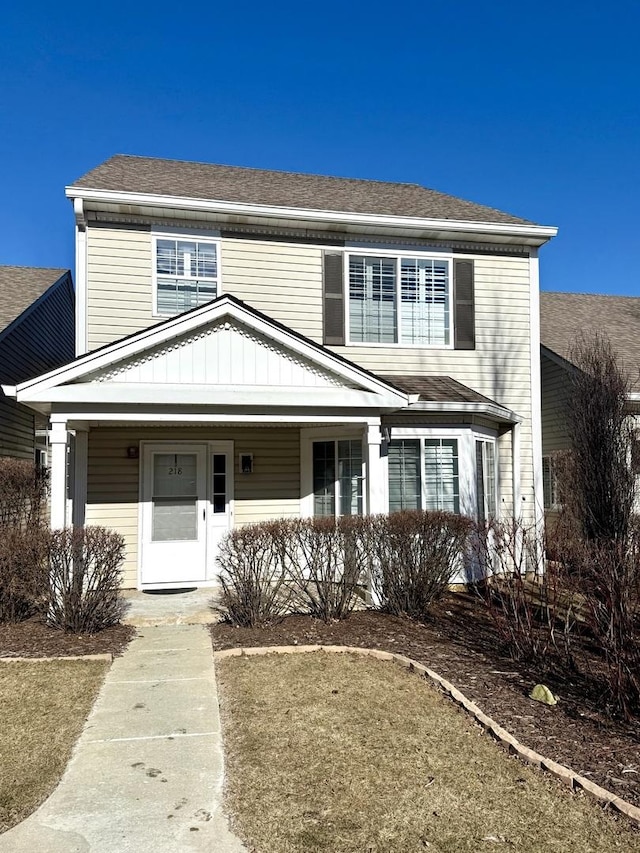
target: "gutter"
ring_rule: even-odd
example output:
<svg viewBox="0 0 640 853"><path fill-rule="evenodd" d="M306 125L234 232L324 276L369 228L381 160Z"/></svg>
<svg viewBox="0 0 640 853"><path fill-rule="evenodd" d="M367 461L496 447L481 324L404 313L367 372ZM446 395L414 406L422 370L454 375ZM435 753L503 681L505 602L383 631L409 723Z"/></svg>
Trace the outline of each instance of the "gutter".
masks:
<svg viewBox="0 0 640 853"><path fill-rule="evenodd" d="M406 413L419 412L442 413L467 413L485 415L503 422L514 424L522 423L523 418L512 411L498 404L478 402L446 402L425 401L416 403L405 409L399 411Z"/></svg>
<svg viewBox="0 0 640 853"><path fill-rule="evenodd" d="M543 243L557 235L558 227L510 223L499 223L371 214L256 204L131 192L121 192L70 186L65 188L66 196L73 200L81 199L85 201L191 210L233 215L254 216L343 224L357 224L375 227L399 227L461 233L479 233L504 237L533 238Z"/></svg>

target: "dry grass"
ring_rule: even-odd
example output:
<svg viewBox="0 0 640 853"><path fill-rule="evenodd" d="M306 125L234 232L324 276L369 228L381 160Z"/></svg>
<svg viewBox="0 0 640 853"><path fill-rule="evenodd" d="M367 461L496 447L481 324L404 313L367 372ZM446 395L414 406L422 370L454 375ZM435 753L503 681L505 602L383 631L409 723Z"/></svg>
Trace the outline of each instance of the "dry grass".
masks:
<svg viewBox="0 0 640 853"><path fill-rule="evenodd" d="M61 777L108 667L105 661L10 662L0 662L0 831L5 831L31 813L52 791Z"/></svg>
<svg viewBox="0 0 640 853"><path fill-rule="evenodd" d="M252 850L262 853L296 853L301 850L352 853L493 851L603 853L640 851L640 835L629 824L606 814L584 795L574 793L507 754L427 682L388 662L319 652L314 654L231 658L218 663L227 763L226 803L236 830Z"/></svg>

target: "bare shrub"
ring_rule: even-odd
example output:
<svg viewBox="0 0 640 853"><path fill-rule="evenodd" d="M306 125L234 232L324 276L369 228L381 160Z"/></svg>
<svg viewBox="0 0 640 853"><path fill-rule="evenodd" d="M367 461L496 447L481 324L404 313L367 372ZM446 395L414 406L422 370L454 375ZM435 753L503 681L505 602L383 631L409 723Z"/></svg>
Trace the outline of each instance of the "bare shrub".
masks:
<svg viewBox="0 0 640 853"><path fill-rule="evenodd" d="M377 555L372 564L372 585L382 608L393 614L422 618L426 615L431 604L444 594L462 563L473 524L467 517L444 512L403 511L386 515L379 515L370 519L370 536L372 541L367 551Z"/></svg>
<svg viewBox="0 0 640 853"><path fill-rule="evenodd" d="M31 462L7 458L0 458L0 622L17 622L29 617L38 611L46 600L47 580L46 562L47 546L47 532L45 522L47 483L46 474Z"/></svg>
<svg viewBox="0 0 640 853"><path fill-rule="evenodd" d="M598 334L590 338L582 337L573 345L571 359L577 369L572 373L567 423L572 452L567 456L562 474L564 508L574 516L587 540L626 541L632 518L635 495L635 476L631 466L634 435L634 425L628 414L629 379L619 363L610 342Z"/></svg>
<svg viewBox="0 0 640 853"><path fill-rule="evenodd" d="M232 530L220 544L217 557L219 569L218 579L221 587L220 609L232 624L247 627L261 626L280 619L290 608L293 598L287 554L290 549L292 522L282 519L245 526Z"/></svg>
<svg viewBox="0 0 640 853"><path fill-rule="evenodd" d="M484 577L475 587L506 649L514 660L546 660L553 651L555 661L560 660L569 666L573 666L573 640L584 619L584 599L568 581L566 569L561 562L550 561L544 566L544 551L539 529L534 525L527 527L521 520L510 519L478 525L471 540L477 562L483 567Z"/></svg>
<svg viewBox="0 0 640 853"><path fill-rule="evenodd" d="M46 472L36 466L33 462L3 457L0 461L0 529L4 530L8 527L22 527L43 523L45 520L48 479Z"/></svg>
<svg viewBox="0 0 640 853"><path fill-rule="evenodd" d="M289 529L291 535L287 543L287 558L296 594L296 603L299 608L324 621L346 618L362 598L363 585L366 579L367 559L365 549L368 540L363 534L368 521L368 517L347 516L336 519L332 518L301 519L291 525Z"/></svg>
<svg viewBox="0 0 640 853"><path fill-rule="evenodd" d="M48 532L42 525L32 524L25 527L16 527L8 525L0 529L0 622L18 622L46 609L48 582L47 564Z"/></svg>
<svg viewBox="0 0 640 853"><path fill-rule="evenodd" d="M47 617L50 625L72 633L94 633L118 623L123 613L124 603L120 595L121 568L124 557L124 540L121 534L97 526L53 531L50 535L49 556L49 574L50 584Z"/></svg>

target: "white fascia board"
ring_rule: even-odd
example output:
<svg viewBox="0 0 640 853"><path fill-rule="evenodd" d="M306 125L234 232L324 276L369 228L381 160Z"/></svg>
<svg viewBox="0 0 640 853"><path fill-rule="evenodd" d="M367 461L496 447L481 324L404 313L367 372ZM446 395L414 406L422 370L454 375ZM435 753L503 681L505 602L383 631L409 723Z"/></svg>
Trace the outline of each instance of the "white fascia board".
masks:
<svg viewBox="0 0 640 853"><path fill-rule="evenodd" d="M283 207L184 197L168 196L131 192L121 192L70 186L65 188L66 196L71 199L81 198L86 201L174 208L225 214L299 220L314 222L320 221L339 224L357 224L375 227L398 227L487 234L508 237L534 238L543 243L555 236L558 231L557 227L512 223L499 223L371 214L302 208Z"/></svg>
<svg viewBox="0 0 640 853"><path fill-rule="evenodd" d="M0 386L5 396L9 398L17 398L17 391L16 386L12 385L6 385L4 384Z"/></svg>
<svg viewBox="0 0 640 853"><path fill-rule="evenodd" d="M100 350L86 355L67 365L18 385L18 397L28 399L35 393L75 380L175 338L193 331L204 325L221 319L226 316L246 325L274 341L347 380L358 384L371 392L394 398L397 407L408 404L408 395L396 390L362 370L355 364L345 362L327 350L319 350L279 327L254 315L251 311L223 297L216 304L203 306L199 309L177 317L167 323L144 330L130 338L113 344Z"/></svg>
<svg viewBox="0 0 640 853"><path fill-rule="evenodd" d="M185 410L178 410L171 412L146 410L141 407L131 411L119 411L115 409L88 408L84 407L76 409L70 406L50 414L50 421L72 424L71 429L78 423L86 424L94 422L120 424L233 424L305 425L330 424L342 427L346 425L368 425L373 420L380 420L372 417L369 411L346 415L341 412L327 414L291 412L284 411L275 413L271 412L256 413L251 411L234 410L227 412L196 412Z"/></svg>
<svg viewBox="0 0 640 853"><path fill-rule="evenodd" d="M424 401L412 405L408 408L403 410L403 413L418 413L422 412L437 413L467 413L485 416L509 423L521 423L524 419L512 411L497 404L477 402L446 402Z"/></svg>
<svg viewBox="0 0 640 853"><path fill-rule="evenodd" d="M197 406L271 407L328 408L394 410L399 407L395 398L355 389L257 386L230 386L191 384L172 384L95 382L70 384L37 391L24 391L21 400L31 402L120 405Z"/></svg>

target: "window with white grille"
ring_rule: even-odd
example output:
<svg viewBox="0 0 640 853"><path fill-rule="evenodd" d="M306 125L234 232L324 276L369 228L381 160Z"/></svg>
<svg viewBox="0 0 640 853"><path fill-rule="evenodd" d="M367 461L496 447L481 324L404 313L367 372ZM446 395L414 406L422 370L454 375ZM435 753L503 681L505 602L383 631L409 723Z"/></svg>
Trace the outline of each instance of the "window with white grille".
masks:
<svg viewBox="0 0 640 853"><path fill-rule="evenodd" d="M362 441L358 439L338 439L340 440L313 441L312 461L313 467L313 502L315 516L361 515L363 511L363 464Z"/></svg>
<svg viewBox="0 0 640 853"><path fill-rule="evenodd" d="M199 239L177 238L161 236L155 237L156 313L162 315L175 315L204 304L216 298L219 290L219 269L218 246L216 241Z"/></svg>
<svg viewBox="0 0 640 853"><path fill-rule="evenodd" d="M388 445L389 512L415 509L438 510L456 513L460 513L459 460L457 439L441 438L404 439L392 440Z"/></svg>
<svg viewBox="0 0 640 853"><path fill-rule="evenodd" d="M349 330L351 342L398 343L437 346L449 346L451 341L451 300L450 296L451 264L449 260L423 257L393 257L350 254L348 260L349 313Z"/></svg>

